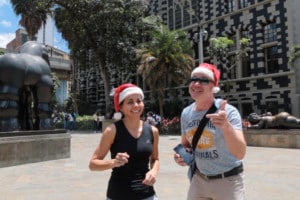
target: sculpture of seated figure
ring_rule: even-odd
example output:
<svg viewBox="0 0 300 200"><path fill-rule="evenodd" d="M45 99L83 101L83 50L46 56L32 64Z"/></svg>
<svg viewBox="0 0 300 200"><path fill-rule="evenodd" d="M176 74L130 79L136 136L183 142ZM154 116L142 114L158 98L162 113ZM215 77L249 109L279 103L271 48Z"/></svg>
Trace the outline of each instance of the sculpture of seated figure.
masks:
<svg viewBox="0 0 300 200"><path fill-rule="evenodd" d="M255 114L257 113L252 113L248 116L248 120L251 124L250 128L264 129L268 128L272 128L291 129L296 129L300 128L300 119L294 116L293 116L286 112L281 112L275 115L272 115L272 114L268 112L268 113L261 115Z"/></svg>
<svg viewBox="0 0 300 200"><path fill-rule="evenodd" d="M20 47L20 53L8 53L0 56L0 132L24 130L44 130L53 128L50 110L50 103L53 92L53 81L51 77L50 65L49 61L47 48L43 45L35 41L28 41Z"/></svg>

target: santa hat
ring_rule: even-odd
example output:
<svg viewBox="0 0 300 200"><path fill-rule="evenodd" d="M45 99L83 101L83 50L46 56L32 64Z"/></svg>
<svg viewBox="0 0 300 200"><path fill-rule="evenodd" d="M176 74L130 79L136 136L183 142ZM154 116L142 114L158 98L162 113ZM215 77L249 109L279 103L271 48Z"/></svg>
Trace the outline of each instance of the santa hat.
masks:
<svg viewBox="0 0 300 200"><path fill-rule="evenodd" d="M133 84L129 83L126 83L121 85L114 90L114 107L116 112L119 112L120 110L120 106L119 106L122 101L128 96L134 94L140 94L142 98L143 99L144 99L144 95L142 90L137 86Z"/></svg>
<svg viewBox="0 0 300 200"><path fill-rule="evenodd" d="M210 64L206 63L202 63L192 71L191 76L192 78L196 73L200 73L205 75L209 78L214 81L214 85L215 87L213 89L213 93L216 93L220 91L220 87L219 89L218 84L220 77L220 71L215 67L217 66Z"/></svg>

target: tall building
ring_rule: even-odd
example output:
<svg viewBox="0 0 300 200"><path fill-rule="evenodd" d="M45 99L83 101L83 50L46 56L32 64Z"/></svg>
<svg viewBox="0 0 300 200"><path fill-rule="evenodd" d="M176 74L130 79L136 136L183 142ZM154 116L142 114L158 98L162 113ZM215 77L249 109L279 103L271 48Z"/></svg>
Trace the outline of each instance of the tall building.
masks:
<svg viewBox="0 0 300 200"><path fill-rule="evenodd" d="M46 21L45 26L42 26L39 30L37 34L37 41L43 44L48 44L46 45L54 46L54 21L52 17L48 16L47 20Z"/></svg>
<svg viewBox="0 0 300 200"><path fill-rule="evenodd" d="M217 95L226 99L239 109L244 117L253 112L260 114L270 112L274 114L284 111L288 112L296 116L300 116L300 61L297 65L291 66L288 65L289 53L292 47L300 43L300 25L299 21L300 17L298 10L300 7L300 1L296 0L187 0L150 0L149 12L154 15L159 15L170 29L181 29L186 31L189 35L190 40L193 42L195 59L198 60L203 50L203 59L207 62L213 62L206 49L209 45L209 39L219 37L227 37L235 41L234 45L230 46L228 56L225 63L219 63L217 64L222 73L221 81L222 91ZM235 59L235 53L240 47L239 40L244 37L249 38L251 42L247 49L248 53L248 57L239 60Z"/></svg>

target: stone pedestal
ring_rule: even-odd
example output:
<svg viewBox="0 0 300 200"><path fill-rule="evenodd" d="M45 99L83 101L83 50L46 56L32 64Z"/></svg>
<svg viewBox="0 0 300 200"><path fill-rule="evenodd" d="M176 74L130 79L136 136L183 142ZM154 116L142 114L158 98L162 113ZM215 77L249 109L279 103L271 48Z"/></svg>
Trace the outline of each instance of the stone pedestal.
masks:
<svg viewBox="0 0 300 200"><path fill-rule="evenodd" d="M66 130L63 129L59 130L54 130L32 131L4 132L0 132L0 168L5 167L23 164L30 163L52 160L61 159L70 157L71 139L70 134L66 133Z"/></svg>
<svg viewBox="0 0 300 200"><path fill-rule="evenodd" d="M245 132L244 133L248 146L271 147L280 148L293 148L300 149L300 129L247 129L243 131Z"/></svg>

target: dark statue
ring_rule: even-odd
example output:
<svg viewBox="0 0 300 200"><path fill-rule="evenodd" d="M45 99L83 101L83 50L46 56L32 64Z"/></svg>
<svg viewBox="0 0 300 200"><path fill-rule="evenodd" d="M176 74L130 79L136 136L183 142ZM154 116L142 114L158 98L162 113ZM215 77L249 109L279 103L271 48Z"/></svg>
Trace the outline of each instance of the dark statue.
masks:
<svg viewBox="0 0 300 200"><path fill-rule="evenodd" d="M248 120L251 124L250 128L264 129L268 128L272 128L291 129L296 129L300 128L300 119L294 116L293 116L286 112L281 112L273 116L271 113L267 113L262 115L259 115L255 113L251 113L248 117Z"/></svg>
<svg viewBox="0 0 300 200"><path fill-rule="evenodd" d="M0 132L24 130L42 130L53 129L51 118L50 103L53 92L53 81L51 77L50 64L49 62L48 51L44 45L34 41L29 41L20 47L20 53L16 54L10 53L0 56Z"/></svg>

